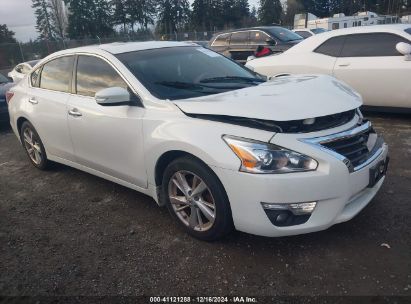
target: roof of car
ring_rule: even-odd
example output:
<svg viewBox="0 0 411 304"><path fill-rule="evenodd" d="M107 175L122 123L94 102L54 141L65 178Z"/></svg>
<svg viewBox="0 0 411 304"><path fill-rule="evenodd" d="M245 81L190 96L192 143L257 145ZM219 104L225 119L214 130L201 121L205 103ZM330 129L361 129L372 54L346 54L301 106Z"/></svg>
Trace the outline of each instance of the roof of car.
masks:
<svg viewBox="0 0 411 304"><path fill-rule="evenodd" d="M404 30L411 27L411 25L409 24L390 24L386 25L374 25L362 26L354 27L339 29L331 31L324 33L324 35L335 36L344 35L354 33L362 33L383 32L402 31Z"/></svg>
<svg viewBox="0 0 411 304"><path fill-rule="evenodd" d="M267 30L275 28L285 28L283 27L274 25L272 26L261 26L255 27L243 28L230 30L222 31L215 34L218 35L226 33L229 33L245 31L254 30Z"/></svg>
<svg viewBox="0 0 411 304"><path fill-rule="evenodd" d="M401 33L406 36L405 29L411 28L411 24L391 24L389 25L375 25L354 27L334 30L321 33L321 35L315 35L306 39L302 42L293 47L285 52L293 53L304 52L310 50L312 50L322 43L330 38L338 36L354 34L367 33L379 33L383 32L390 33Z"/></svg>
<svg viewBox="0 0 411 304"><path fill-rule="evenodd" d="M117 54L144 50L166 48L173 47L194 46L198 46L197 44L188 42L161 41L160 41L148 41L144 42L116 42L107 44L93 45L69 49L58 52L60 54L69 54L85 52L97 52L102 50L108 52L112 54Z"/></svg>

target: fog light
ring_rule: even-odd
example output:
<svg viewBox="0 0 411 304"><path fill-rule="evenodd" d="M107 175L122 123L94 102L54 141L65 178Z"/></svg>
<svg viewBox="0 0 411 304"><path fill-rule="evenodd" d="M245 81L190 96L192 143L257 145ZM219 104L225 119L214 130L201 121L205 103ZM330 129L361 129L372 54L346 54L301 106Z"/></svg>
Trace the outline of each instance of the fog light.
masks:
<svg viewBox="0 0 411 304"><path fill-rule="evenodd" d="M270 203L261 203L264 210L270 221L276 226L282 227L291 226L302 224L307 222L309 219L316 206L317 202L308 202L306 203L286 203L282 204Z"/></svg>
<svg viewBox="0 0 411 304"><path fill-rule="evenodd" d="M302 215L311 214L314 210L316 206L317 202L309 202L305 203L298 203L282 204L266 203L262 203L262 205L264 209L275 210L287 210L291 211L294 215Z"/></svg>

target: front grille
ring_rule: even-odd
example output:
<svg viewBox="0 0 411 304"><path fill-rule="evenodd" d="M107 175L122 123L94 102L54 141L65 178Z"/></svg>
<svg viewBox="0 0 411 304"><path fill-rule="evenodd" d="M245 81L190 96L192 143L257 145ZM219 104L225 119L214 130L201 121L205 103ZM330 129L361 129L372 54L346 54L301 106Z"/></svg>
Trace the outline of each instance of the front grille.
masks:
<svg viewBox="0 0 411 304"><path fill-rule="evenodd" d="M369 157L370 150L368 146L368 142L370 134L374 133L373 129L369 129L364 132L354 135L351 137L335 139L335 140L324 143L320 143L327 148L343 156L350 161L353 167L359 166L365 162Z"/></svg>
<svg viewBox="0 0 411 304"><path fill-rule="evenodd" d="M375 133L369 121L362 121L362 123L348 130L342 132L314 138L302 139L300 140L312 145L330 154L345 163L350 173L361 169L369 164L377 158L384 151L385 145L383 138Z"/></svg>

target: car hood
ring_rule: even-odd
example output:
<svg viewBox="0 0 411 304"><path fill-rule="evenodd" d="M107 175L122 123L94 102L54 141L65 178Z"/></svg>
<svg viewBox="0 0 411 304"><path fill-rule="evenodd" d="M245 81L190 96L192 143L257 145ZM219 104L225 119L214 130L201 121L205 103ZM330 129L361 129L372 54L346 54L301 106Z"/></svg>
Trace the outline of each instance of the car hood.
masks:
<svg viewBox="0 0 411 304"><path fill-rule="evenodd" d="M355 92L349 87L336 79L332 77L323 75L299 75L295 76L280 77L265 83L256 86L209 96L173 101L184 113L191 114L219 115L276 121L288 121L325 116L352 110L361 106L362 100L359 94Z"/></svg>

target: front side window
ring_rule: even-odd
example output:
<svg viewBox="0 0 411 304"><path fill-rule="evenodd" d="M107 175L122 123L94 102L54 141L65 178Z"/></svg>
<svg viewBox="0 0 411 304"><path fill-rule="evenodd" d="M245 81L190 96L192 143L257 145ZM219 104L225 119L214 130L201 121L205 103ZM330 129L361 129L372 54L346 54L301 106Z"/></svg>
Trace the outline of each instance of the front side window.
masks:
<svg viewBox="0 0 411 304"><path fill-rule="evenodd" d="M265 45L268 43L266 42L268 39L271 40L273 39L263 32L259 31L251 31L250 34L250 44L261 45Z"/></svg>
<svg viewBox="0 0 411 304"><path fill-rule="evenodd" d="M72 69L74 61L74 56L65 56L50 61L44 65L41 73L40 80L40 88L63 92L70 92L70 82L72 73Z"/></svg>
<svg viewBox="0 0 411 304"><path fill-rule="evenodd" d="M295 31L295 33L296 33L305 39L312 36L312 34L307 31Z"/></svg>
<svg viewBox="0 0 411 304"><path fill-rule="evenodd" d="M224 46L228 45L228 42L230 34L221 34L223 35L219 35L215 40L212 45L213 46Z"/></svg>
<svg viewBox="0 0 411 304"><path fill-rule="evenodd" d="M396 43L402 42L411 43L406 39L398 35L387 33L369 33L367 34L359 34L347 35L345 43L340 55L340 57L364 57L387 56L402 56L396 49Z"/></svg>
<svg viewBox="0 0 411 304"><path fill-rule="evenodd" d="M404 31L411 35L411 28L409 28Z"/></svg>
<svg viewBox="0 0 411 304"><path fill-rule="evenodd" d="M345 40L345 36L340 36L338 37L334 37L329 39L319 46L314 52L334 57L338 57L340 53L343 46Z"/></svg>
<svg viewBox="0 0 411 304"><path fill-rule="evenodd" d="M230 91L256 85L264 81L255 74L241 65L234 62L218 53L208 49L197 47L173 47L130 52L116 55L116 56L136 77L150 92L153 95L160 99L167 99L172 100L203 96Z"/></svg>
<svg viewBox="0 0 411 304"><path fill-rule="evenodd" d="M292 31L285 28L279 27L271 27L266 29L266 31L270 33L273 36L280 40L280 41L285 42L301 40L304 39L299 35L297 34Z"/></svg>
<svg viewBox="0 0 411 304"><path fill-rule="evenodd" d="M76 90L77 94L85 96L95 96L96 92L106 88L113 87L121 87L127 89L128 87L124 80L120 76L108 63L101 59L93 56L86 56L80 55L78 59L76 77Z"/></svg>
<svg viewBox="0 0 411 304"><path fill-rule="evenodd" d="M231 35L230 44L231 45L244 45L248 44L249 36L249 32L236 32Z"/></svg>
<svg viewBox="0 0 411 304"><path fill-rule="evenodd" d="M311 31L315 34L324 33L322 32L327 32L327 30L323 28L314 28L316 29L311 29ZM346 26L346 23L345 24Z"/></svg>

